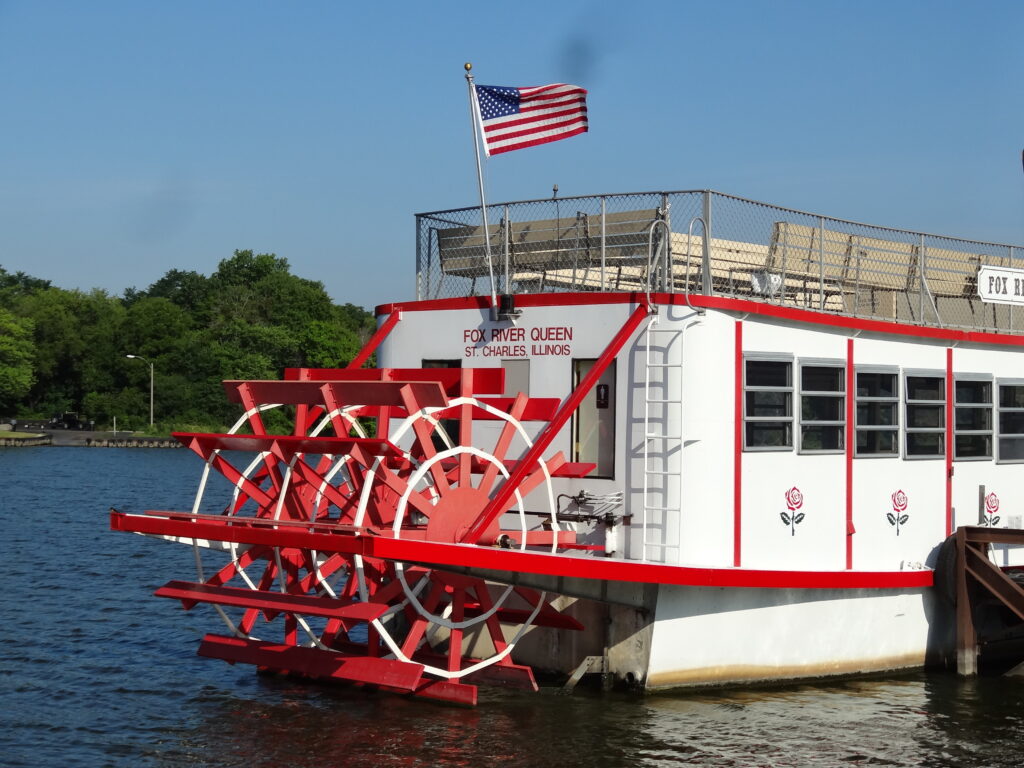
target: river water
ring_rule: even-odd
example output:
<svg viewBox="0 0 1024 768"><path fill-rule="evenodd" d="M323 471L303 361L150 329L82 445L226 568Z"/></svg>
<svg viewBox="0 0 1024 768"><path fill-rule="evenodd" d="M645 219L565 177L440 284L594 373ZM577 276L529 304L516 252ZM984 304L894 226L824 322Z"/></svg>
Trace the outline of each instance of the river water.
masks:
<svg viewBox="0 0 1024 768"><path fill-rule="evenodd" d="M42 447L0 449L0 557L3 585L0 602L0 766L27 766L427 766L745 766L1021 766L1024 762L1024 679L962 679L938 673L753 690L641 696L580 690L568 697L551 688L536 694L481 688L479 707L468 710L387 695L257 676L252 669L195 657L198 640L207 631L218 631L218 620L206 609L184 613L176 603L151 597L152 590L172 578L193 578L190 549L108 530L108 509L189 509L202 462L188 451Z"/></svg>

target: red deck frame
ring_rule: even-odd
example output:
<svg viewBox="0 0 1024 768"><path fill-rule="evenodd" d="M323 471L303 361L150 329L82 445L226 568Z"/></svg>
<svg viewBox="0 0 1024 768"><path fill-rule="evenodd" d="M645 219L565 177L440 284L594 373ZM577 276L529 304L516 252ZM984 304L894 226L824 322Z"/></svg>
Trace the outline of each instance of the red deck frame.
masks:
<svg viewBox="0 0 1024 768"><path fill-rule="evenodd" d="M251 525L237 518L225 518L223 523L208 522L209 517L193 521L188 513L152 513L137 515L111 510L111 530L271 546L290 547L354 554L439 567L462 567L488 572L501 571L613 581L705 587L831 589L907 589L933 586L932 570L898 571L780 571L734 568L712 568L664 565L632 561L502 549L465 544L451 544L367 535L349 531L322 533L303 530L301 525L275 527Z"/></svg>

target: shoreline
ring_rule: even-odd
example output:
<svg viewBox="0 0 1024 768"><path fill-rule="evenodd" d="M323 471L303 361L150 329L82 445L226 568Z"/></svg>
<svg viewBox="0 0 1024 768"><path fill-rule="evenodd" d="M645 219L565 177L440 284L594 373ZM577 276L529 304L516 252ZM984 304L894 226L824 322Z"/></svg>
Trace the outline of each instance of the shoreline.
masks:
<svg viewBox="0 0 1024 768"><path fill-rule="evenodd" d="M175 438L167 437L137 436L126 433L122 435L109 432L74 430L33 430L32 434L12 436L4 432L0 432L0 447L87 447L110 448L161 448L170 449L184 447Z"/></svg>

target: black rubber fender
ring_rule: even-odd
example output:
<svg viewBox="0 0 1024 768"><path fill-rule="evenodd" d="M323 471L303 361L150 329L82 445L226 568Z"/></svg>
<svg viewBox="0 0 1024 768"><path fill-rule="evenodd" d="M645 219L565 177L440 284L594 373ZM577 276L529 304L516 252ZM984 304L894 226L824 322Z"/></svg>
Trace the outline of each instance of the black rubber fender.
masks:
<svg viewBox="0 0 1024 768"><path fill-rule="evenodd" d="M936 559L934 571L934 586L941 600L949 606L956 606L956 566L957 552L956 533L948 536L940 546Z"/></svg>

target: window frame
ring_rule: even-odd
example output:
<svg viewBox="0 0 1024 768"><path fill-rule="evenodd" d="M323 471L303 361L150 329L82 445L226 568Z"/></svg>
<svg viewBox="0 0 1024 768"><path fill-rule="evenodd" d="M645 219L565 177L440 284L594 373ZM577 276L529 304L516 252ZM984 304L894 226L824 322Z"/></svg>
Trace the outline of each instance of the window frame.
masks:
<svg viewBox="0 0 1024 768"><path fill-rule="evenodd" d="M902 395L900 399L903 411L903 426L901 430L903 458L909 461L920 461L944 459L947 451L947 405L949 397L945 370L933 369L903 369L902 374ZM910 399L911 389L907 381L912 378L920 378L935 379L939 381L943 394L943 399ZM921 427L911 426L911 409L918 407L935 407L938 406L942 424L938 427ZM941 451L937 453L911 453L910 443L911 434L938 434L941 438Z"/></svg>
<svg viewBox="0 0 1024 768"><path fill-rule="evenodd" d="M995 433L995 439L996 463L1003 464L1017 464L1024 463L1024 458L1016 459L1007 459L1002 457L1002 442L1004 438L1024 440L1024 432L1004 434L1002 430L1002 417L1003 412L1018 413L1024 412L1024 407L1016 407L1004 408L1002 405L1001 390L1003 386L1024 387L1024 379L1018 378L996 378L994 389L995 411L994 416L996 420L994 425Z"/></svg>
<svg viewBox="0 0 1024 768"><path fill-rule="evenodd" d="M847 380L847 361L829 358L802 358L797 361L797 370L796 374L798 411L797 444L797 453L804 455L843 455L846 451L846 427L847 395L846 388ZM836 391L803 390L803 372L805 368L823 368L838 369L841 389ZM840 402L840 420L805 420L803 416L804 397L813 398L826 398L835 399ZM804 426L823 427L838 427L839 431L841 447L837 449L809 449L804 447Z"/></svg>
<svg viewBox="0 0 1024 768"><path fill-rule="evenodd" d="M794 404L795 387L794 378L795 359L793 355L776 353L747 352L743 356L742 379L742 451L747 452L778 452L793 451L795 446L794 425L795 421ZM781 392L788 395L788 416L781 417L751 416L747 414L748 392ZM783 363L788 366L788 386L782 387L759 386L753 387L747 385L748 362L768 362ZM788 424L788 445L768 446L748 446L748 424L775 423Z"/></svg>
<svg viewBox="0 0 1024 768"><path fill-rule="evenodd" d="M953 410L952 439L953 461L992 461L995 457L997 438L996 430L997 424L996 402L998 391L996 383L992 375L976 373L962 373L953 375ZM958 435L988 435L990 440L989 447L989 456L971 456L961 457L957 456L957 439ZM961 382L981 382L989 384L989 400L987 404L968 403L960 404L957 399L957 385ZM958 430L957 425L957 414L960 409L970 410L974 409L978 410L988 408L990 415L990 426L988 430Z"/></svg>
<svg viewBox="0 0 1024 768"><path fill-rule="evenodd" d="M902 384L901 369L897 366L875 365L854 365L854 423L853 427L854 437L852 449L854 458L875 459L901 458L900 430L901 431L900 406L902 393L901 388ZM891 397L860 396L859 391L859 374L882 374L894 376L896 393ZM896 422L892 425L860 425L859 417L860 404L873 402L892 403ZM859 433L868 431L890 431L895 433L894 451L890 453L864 453L858 449Z"/></svg>
<svg viewBox="0 0 1024 768"><path fill-rule="evenodd" d="M617 400L619 381L618 361L613 358L587 397L596 397L596 388L602 378L608 375L611 388L608 407L611 411L610 428L603 442L599 431L595 448L598 456L593 461L582 455L580 436L581 423L581 412L579 407L572 414L570 420L570 454L572 462L592 463L596 465L592 473L587 475L587 479L615 480L619 460L616 439L618 427ZM599 358L587 357L570 357L569 361L570 365L570 391L575 390L579 384L598 362ZM607 474L602 473L601 461L602 447L607 448L610 444L610 455L608 459ZM590 367L586 373L579 375L579 363L589 363Z"/></svg>

